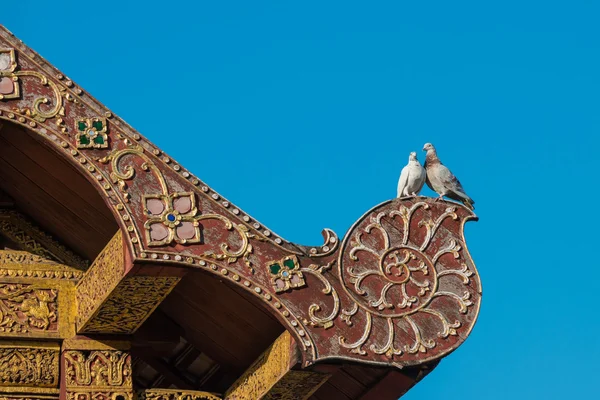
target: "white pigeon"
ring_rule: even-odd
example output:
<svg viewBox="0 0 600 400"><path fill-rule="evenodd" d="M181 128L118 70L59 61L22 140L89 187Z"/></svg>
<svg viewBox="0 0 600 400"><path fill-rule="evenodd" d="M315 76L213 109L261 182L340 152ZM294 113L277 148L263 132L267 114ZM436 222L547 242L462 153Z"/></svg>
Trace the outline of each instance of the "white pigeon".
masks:
<svg viewBox="0 0 600 400"><path fill-rule="evenodd" d="M409 196L417 196L424 184L426 179L426 172L422 165L418 162L416 152L410 152L408 164L402 169L398 183L397 198Z"/></svg>
<svg viewBox="0 0 600 400"><path fill-rule="evenodd" d="M442 164L437 155L435 147L430 143L426 143L423 148L426 153L425 167L427 176L426 183L433 191L439 194L439 200L445 196L454 200L460 201L473 211L475 203L465 192L460 182L445 165Z"/></svg>

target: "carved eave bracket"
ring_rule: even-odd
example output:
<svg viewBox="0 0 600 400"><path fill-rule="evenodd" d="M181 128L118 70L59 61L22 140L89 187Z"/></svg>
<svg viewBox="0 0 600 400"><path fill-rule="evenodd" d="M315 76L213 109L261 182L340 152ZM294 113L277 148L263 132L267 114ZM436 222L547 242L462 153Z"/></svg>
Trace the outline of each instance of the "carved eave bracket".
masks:
<svg viewBox="0 0 600 400"><path fill-rule="evenodd" d="M123 244L123 237L120 230L102 251L77 285L76 292L78 307L76 321L77 332L81 334L133 334L160 304L181 279L181 273L176 269L167 269L167 276L148 275L133 267L131 260Z"/></svg>
<svg viewBox="0 0 600 400"><path fill-rule="evenodd" d="M481 284L463 236L464 223L476 218L469 210L458 204L419 197L389 201L375 207L358 220L341 242L331 230L324 231L325 242L319 247L304 247L287 242L217 193L147 140L6 31L0 28L0 118L25 127L37 135L81 172L101 194L117 219L131 267L112 288L101 309L95 309L78 320L78 332L131 333L131 329L126 332L91 329L93 320L105 325L108 319L98 319L107 305L120 301L119 294L131 289L122 277L136 275L135 269L161 265L161 271L199 269L218 276L249 292L279 319L294 337L301 350L304 367L325 359L345 359L359 362L400 367L425 363L442 357L458 347L468 336L477 318L481 296ZM176 281L164 285L172 289ZM168 276L182 276L179 271Z"/></svg>

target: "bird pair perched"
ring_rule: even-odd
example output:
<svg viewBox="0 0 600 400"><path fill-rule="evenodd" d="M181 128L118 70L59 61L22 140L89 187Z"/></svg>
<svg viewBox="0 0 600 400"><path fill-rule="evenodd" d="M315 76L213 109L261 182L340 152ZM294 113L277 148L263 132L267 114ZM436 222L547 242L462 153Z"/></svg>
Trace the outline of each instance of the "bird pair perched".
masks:
<svg viewBox="0 0 600 400"><path fill-rule="evenodd" d="M460 182L447 167L442 164L437 155L435 147L430 143L426 143L423 148L426 153L425 167L421 166L417 158L416 152L411 152L409 156L409 162L402 170L398 184L398 193L397 197L417 196L425 183L435 192L439 194L439 200L445 196L451 199L460 201L473 211L474 207L474 202L465 192Z"/></svg>

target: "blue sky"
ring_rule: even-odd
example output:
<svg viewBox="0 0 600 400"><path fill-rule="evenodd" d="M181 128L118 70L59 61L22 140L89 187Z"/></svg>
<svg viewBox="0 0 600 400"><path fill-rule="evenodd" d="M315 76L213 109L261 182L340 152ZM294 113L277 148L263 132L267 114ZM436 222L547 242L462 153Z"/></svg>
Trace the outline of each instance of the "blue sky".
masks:
<svg viewBox="0 0 600 400"><path fill-rule="evenodd" d="M593 250L598 236L596 151L600 129L600 8L591 1L413 2L220 2L188 1L169 3L147 1L49 2L22 0L11 4L0 17L2 24L216 190L288 240L305 244L321 244L320 229L332 228L341 236L364 211L395 195L397 179L410 151L420 151L425 141L434 143L443 162L460 178L468 194L475 199L480 222L467 225L468 244L484 283L484 297L480 318L469 340L403 399L558 399L595 397L600 353L598 311L599 261Z"/></svg>

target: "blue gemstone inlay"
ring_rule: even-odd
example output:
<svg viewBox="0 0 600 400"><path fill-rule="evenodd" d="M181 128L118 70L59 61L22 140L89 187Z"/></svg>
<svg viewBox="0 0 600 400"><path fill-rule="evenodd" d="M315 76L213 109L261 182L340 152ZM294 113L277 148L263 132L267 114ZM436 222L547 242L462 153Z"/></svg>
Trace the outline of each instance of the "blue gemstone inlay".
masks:
<svg viewBox="0 0 600 400"><path fill-rule="evenodd" d="M283 278L284 277L288 277L289 276L289 272L285 271L282 273Z"/></svg>
<svg viewBox="0 0 600 400"><path fill-rule="evenodd" d="M167 217L166 217L169 222L175 222L176 218L175 215L171 214L168 214Z"/></svg>

